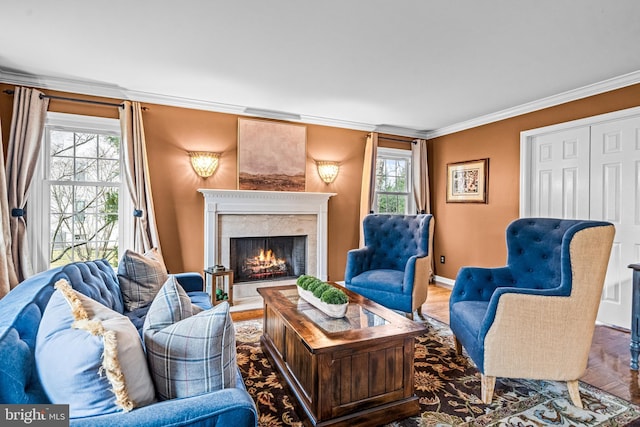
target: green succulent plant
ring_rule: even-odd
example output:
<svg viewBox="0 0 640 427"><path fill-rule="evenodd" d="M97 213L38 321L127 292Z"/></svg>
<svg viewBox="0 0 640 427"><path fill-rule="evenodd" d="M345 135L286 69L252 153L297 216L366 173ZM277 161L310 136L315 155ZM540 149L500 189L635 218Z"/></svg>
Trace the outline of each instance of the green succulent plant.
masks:
<svg viewBox="0 0 640 427"><path fill-rule="evenodd" d="M309 275L302 275L297 278L296 283L301 288L311 292L322 301L328 304L343 304L348 303L348 297L344 291L329 284L316 277Z"/></svg>
<svg viewBox="0 0 640 427"><path fill-rule="evenodd" d="M314 296L318 298L320 298L324 291L325 291L331 286L325 283L321 283L321 284L314 288L313 292L312 290Z"/></svg>
<svg viewBox="0 0 640 427"><path fill-rule="evenodd" d="M313 277L314 276L306 275L302 275L297 278L296 283L299 286L304 289L307 289L308 283L311 281L308 279L312 279Z"/></svg>
<svg viewBox="0 0 640 427"><path fill-rule="evenodd" d="M346 294L340 289L331 286L323 292L320 298L322 301L328 304L343 304L348 303L348 298Z"/></svg>
<svg viewBox="0 0 640 427"><path fill-rule="evenodd" d="M324 283L323 281L317 278L314 278L314 279L308 282L307 290L311 292L313 292L316 288Z"/></svg>

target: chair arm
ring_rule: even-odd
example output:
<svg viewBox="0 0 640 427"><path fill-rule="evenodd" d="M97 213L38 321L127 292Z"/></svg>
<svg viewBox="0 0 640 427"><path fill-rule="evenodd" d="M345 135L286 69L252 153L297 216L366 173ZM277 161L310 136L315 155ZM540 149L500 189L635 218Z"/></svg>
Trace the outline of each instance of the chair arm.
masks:
<svg viewBox="0 0 640 427"><path fill-rule="evenodd" d="M504 286L496 289L490 299L486 314L479 332L480 336L484 337L495 320L495 316L502 297L503 299L503 303L507 303L506 301L512 297L503 298L507 295L527 295L544 297L561 296L566 296L559 287L548 289L540 289L522 288L508 287Z"/></svg>
<svg viewBox="0 0 640 427"><path fill-rule="evenodd" d="M580 308L581 313L576 316L570 296L554 295L557 289L547 289L543 290L506 288L498 290L491 301L479 333L479 338L484 344L484 375L540 379L547 378L563 381L576 380L582 375L586 367L597 314L597 306ZM585 317L585 309L590 311Z"/></svg>
<svg viewBox="0 0 640 427"><path fill-rule="evenodd" d="M423 256L414 256L410 257L405 267L405 271L403 285L403 294L412 294L412 312L417 309L427 300L428 288L432 272L431 267L431 255L425 255Z"/></svg>
<svg viewBox="0 0 640 427"><path fill-rule="evenodd" d="M352 278L368 270L369 263L368 260L370 256L372 251L367 247L357 249L349 250L347 254L347 257L345 273L345 284L350 284Z"/></svg>
<svg viewBox="0 0 640 427"><path fill-rule="evenodd" d="M255 405L250 396L245 390L237 388L229 388L188 398L168 400L156 403L125 413L115 413L70 420L70 426L77 427L109 427L116 426L155 427L161 425L176 427L216 426L253 427L257 426L257 414Z"/></svg>
<svg viewBox="0 0 640 427"><path fill-rule="evenodd" d="M428 284L429 280L428 271L425 271L424 267L430 270L430 265L426 265L427 262L430 263L430 259L427 254L420 256L414 255L409 258L405 266L403 282L403 288L402 290L404 294L411 294L413 291L415 286L418 282Z"/></svg>
<svg viewBox="0 0 640 427"><path fill-rule="evenodd" d="M202 277L199 273L193 272L174 273L174 275L178 282L186 292L204 291L204 282Z"/></svg>
<svg viewBox="0 0 640 427"><path fill-rule="evenodd" d="M471 267L464 267L459 270L451 293L450 302L450 306L459 301L489 301L498 287L513 286L514 282L513 276L509 266L495 268Z"/></svg>

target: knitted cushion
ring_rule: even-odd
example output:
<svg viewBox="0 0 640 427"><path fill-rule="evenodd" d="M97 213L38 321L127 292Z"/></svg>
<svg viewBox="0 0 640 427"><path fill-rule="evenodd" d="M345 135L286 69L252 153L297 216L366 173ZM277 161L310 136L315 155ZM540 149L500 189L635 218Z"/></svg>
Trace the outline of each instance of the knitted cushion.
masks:
<svg viewBox="0 0 640 427"><path fill-rule="evenodd" d="M235 341L235 330L230 316L228 303L224 302L211 309L194 314L198 311L172 275L164 285L150 306L143 329L143 333L150 370L160 399L183 398L235 386L237 371Z"/></svg>

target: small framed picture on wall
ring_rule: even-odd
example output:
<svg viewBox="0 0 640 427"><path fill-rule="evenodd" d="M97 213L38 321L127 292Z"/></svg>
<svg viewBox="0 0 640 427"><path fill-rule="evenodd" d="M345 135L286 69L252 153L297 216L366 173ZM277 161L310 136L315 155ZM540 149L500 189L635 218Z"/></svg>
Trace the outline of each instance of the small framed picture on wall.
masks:
<svg viewBox="0 0 640 427"><path fill-rule="evenodd" d="M487 203L488 167L489 158L483 159L453 163L447 164L447 176L446 203Z"/></svg>

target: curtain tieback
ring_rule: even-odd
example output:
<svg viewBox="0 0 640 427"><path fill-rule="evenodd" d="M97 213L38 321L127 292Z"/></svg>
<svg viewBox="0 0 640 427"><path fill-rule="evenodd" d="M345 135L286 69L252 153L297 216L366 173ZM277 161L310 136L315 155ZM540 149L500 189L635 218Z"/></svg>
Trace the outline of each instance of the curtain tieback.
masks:
<svg viewBox="0 0 640 427"><path fill-rule="evenodd" d="M133 214L134 217L142 217L143 213L143 211L138 209L134 209Z"/></svg>
<svg viewBox="0 0 640 427"><path fill-rule="evenodd" d="M18 208L13 208L11 211L11 216L14 217L23 217L25 212L24 213L24 209Z"/></svg>

